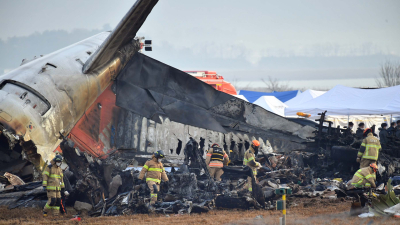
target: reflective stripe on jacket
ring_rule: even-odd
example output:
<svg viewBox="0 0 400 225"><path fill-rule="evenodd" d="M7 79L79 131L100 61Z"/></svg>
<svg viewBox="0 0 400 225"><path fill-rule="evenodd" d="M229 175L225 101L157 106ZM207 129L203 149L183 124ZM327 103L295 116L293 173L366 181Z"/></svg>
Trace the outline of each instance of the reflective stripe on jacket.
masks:
<svg viewBox="0 0 400 225"><path fill-rule="evenodd" d="M243 165L247 165L248 166L253 170L253 174L256 175L257 175L257 168L259 164L259 163L255 161L254 149L250 146L248 150L245 152L243 161Z"/></svg>
<svg viewBox="0 0 400 225"><path fill-rule="evenodd" d="M374 137L372 133L369 133L368 135L363 141L360 147L360 149L357 156L360 158L375 160L376 161L377 160L379 155L379 151L381 148L381 146L378 138Z"/></svg>
<svg viewBox="0 0 400 225"><path fill-rule="evenodd" d="M146 182L149 181L153 181L157 183L158 185L161 181L161 179L164 181L168 181L168 178L161 162L157 162L159 161L154 157L152 159L147 161L143 167L139 175L139 179L143 179L146 174Z"/></svg>
<svg viewBox="0 0 400 225"><path fill-rule="evenodd" d="M210 148L207 153L206 156L206 164L210 167L223 167L224 164L227 165L229 161L229 158L225 151L221 149L221 153L220 151L214 153L214 149L212 148ZM223 158L222 159L222 160L219 159Z"/></svg>
<svg viewBox="0 0 400 225"><path fill-rule="evenodd" d="M376 176L375 174L370 167L364 167L366 168L359 169L354 175L351 181L351 185L358 188L368 187L372 187L375 188L376 186L375 184Z"/></svg>
<svg viewBox="0 0 400 225"><path fill-rule="evenodd" d="M61 191L62 188L64 188L63 176L63 172L61 168L56 165L54 161L51 161L51 165L47 166L46 167L42 175L43 179L42 184L47 190L52 191Z"/></svg>

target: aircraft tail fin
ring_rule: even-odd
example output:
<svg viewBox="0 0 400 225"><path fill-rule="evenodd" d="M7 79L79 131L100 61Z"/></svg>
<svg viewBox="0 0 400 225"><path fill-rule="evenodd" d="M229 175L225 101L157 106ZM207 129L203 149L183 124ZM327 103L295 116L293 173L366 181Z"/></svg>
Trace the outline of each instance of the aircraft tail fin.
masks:
<svg viewBox="0 0 400 225"><path fill-rule="evenodd" d="M137 0L136 2L107 38L91 57L87 60L83 67L83 73L88 73L100 67L110 61L116 52L122 47L127 44L135 37L137 32L140 28L155 5L157 4L158 0Z"/></svg>

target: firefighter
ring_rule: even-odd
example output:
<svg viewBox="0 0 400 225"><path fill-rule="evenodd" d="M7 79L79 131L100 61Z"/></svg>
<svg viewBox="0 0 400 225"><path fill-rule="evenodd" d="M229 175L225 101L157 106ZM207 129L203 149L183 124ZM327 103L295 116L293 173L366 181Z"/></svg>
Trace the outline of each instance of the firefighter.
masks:
<svg viewBox="0 0 400 225"><path fill-rule="evenodd" d="M356 161L360 163L360 168L368 167L370 164L375 163L378 159L379 151L381 148L380 142L378 138L374 137L374 136L371 129L367 128L364 132L364 136L366 136L361 145L359 151L357 155L357 159Z"/></svg>
<svg viewBox="0 0 400 225"><path fill-rule="evenodd" d="M374 162L368 166L358 170L354 175L351 181L349 189L360 188L376 188L376 183L375 185L376 177L377 166Z"/></svg>
<svg viewBox="0 0 400 225"><path fill-rule="evenodd" d="M206 154L206 164L208 165L208 169L211 177L213 178L217 181L221 181L221 176L224 172L223 171L223 166L228 164L229 160L229 158L225 151L217 144L213 144Z"/></svg>
<svg viewBox="0 0 400 225"><path fill-rule="evenodd" d="M47 216L48 212L52 210L54 215L58 216L60 211L61 199L61 191L67 196L69 195L68 191L65 191L64 186L63 176L63 172L61 168L62 161L63 159L61 155L56 155L55 157L45 169L43 173L43 188L47 193L48 200L44 207L43 212L43 216Z"/></svg>
<svg viewBox="0 0 400 225"><path fill-rule="evenodd" d="M150 205L154 205L157 200L157 194L160 189L160 185L161 179L166 182L168 181L168 178L166 174L165 170L161 161L165 156L164 152L161 150L159 150L152 155L152 159L147 161L143 167L139 175L139 179L142 180L146 174L146 182L150 190L151 194L151 196Z"/></svg>
<svg viewBox="0 0 400 225"><path fill-rule="evenodd" d="M365 124L362 122L358 125L358 127L356 131L356 138L359 139L363 139L363 136Z"/></svg>
<svg viewBox="0 0 400 225"><path fill-rule="evenodd" d="M243 161L243 165L248 166L252 169L254 177L256 177L258 167L260 167L260 163L255 161L255 156L257 155L260 145L259 141L255 140L253 140L251 145L247 151L245 152ZM248 177L248 179L247 183L245 187L246 189L247 187L250 192L252 191L252 178L250 177Z"/></svg>

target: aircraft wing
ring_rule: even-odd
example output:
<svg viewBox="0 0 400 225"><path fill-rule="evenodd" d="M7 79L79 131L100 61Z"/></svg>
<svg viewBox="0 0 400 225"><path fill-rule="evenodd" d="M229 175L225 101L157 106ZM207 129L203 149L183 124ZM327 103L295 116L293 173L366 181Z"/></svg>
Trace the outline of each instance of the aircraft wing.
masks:
<svg viewBox="0 0 400 225"><path fill-rule="evenodd" d="M121 21L97 50L86 62L83 67L83 73L88 73L100 67L110 61L116 52L122 47L127 44L135 37L137 32L142 25L153 8L157 4L158 0L137 0L136 2Z"/></svg>
<svg viewBox="0 0 400 225"><path fill-rule="evenodd" d="M197 127L224 133L234 130L252 133L262 132L268 130L278 130L292 134L299 130L302 126L270 112L256 105L247 102L225 93L216 90L206 83L184 72L149 57L140 53L136 53L130 60L124 68L119 74L116 80L116 105L132 112L148 118L156 122L162 123L161 119L167 117L172 121Z"/></svg>

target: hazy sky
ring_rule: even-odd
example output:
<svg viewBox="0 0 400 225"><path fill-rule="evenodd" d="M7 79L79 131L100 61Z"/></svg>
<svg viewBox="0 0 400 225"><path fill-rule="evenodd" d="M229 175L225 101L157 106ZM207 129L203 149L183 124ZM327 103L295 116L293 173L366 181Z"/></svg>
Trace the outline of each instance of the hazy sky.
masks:
<svg viewBox="0 0 400 225"><path fill-rule="evenodd" d="M260 79L270 76L289 81L292 87L332 87L337 84L344 84L350 86L373 86L381 64L386 60L400 61L400 0L361 0L355 1L293 0L281 1L249 0L245 1L231 0L160 0L138 34L153 40L153 52L145 54L183 70L215 70L230 80L234 80L244 85L262 86ZM116 1L95 0L75 1L40 1L0 0L0 62L0 72L17 67L23 58L31 58L35 55L45 54L84 38L106 29L113 29L135 1L120 0ZM21 47L35 45L35 48Z"/></svg>

